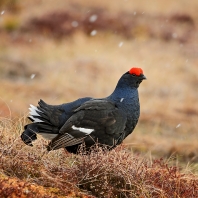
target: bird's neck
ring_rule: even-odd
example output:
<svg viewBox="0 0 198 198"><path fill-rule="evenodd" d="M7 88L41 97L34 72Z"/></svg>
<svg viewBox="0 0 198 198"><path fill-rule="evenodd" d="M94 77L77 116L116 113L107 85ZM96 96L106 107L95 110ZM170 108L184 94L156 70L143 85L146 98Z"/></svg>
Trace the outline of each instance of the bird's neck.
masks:
<svg viewBox="0 0 198 198"><path fill-rule="evenodd" d="M134 98L137 98L138 96L138 92L137 88L125 87L120 86L116 86L115 90L113 92L108 98L115 101L130 100Z"/></svg>

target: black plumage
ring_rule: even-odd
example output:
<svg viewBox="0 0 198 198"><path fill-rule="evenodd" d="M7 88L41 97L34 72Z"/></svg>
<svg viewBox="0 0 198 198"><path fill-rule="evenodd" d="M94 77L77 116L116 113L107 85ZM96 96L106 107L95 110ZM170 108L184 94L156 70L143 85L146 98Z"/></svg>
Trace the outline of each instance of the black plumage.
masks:
<svg viewBox="0 0 198 198"><path fill-rule="evenodd" d="M131 70L122 75L113 93L106 98L96 99L88 97L79 99L73 102L60 105L49 105L40 99L38 107L31 105L29 118L33 123L25 126L25 130L21 136L23 142L31 146L32 146L32 141L37 139L37 134L41 135L45 138L51 140L47 147L48 151L62 148L66 148L68 152L77 153L79 146L84 143L87 150L97 142L100 146L104 145L111 149L120 144L134 129L139 119L140 109L138 93L137 89L142 80L146 79L141 68L132 68Z"/></svg>

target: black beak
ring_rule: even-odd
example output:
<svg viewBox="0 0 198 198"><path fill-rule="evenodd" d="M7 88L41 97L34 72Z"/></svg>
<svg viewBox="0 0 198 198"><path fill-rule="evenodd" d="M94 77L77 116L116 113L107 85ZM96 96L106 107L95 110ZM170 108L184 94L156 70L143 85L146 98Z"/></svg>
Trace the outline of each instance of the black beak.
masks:
<svg viewBox="0 0 198 198"><path fill-rule="evenodd" d="M141 78L144 80L148 79L142 74L141 73Z"/></svg>

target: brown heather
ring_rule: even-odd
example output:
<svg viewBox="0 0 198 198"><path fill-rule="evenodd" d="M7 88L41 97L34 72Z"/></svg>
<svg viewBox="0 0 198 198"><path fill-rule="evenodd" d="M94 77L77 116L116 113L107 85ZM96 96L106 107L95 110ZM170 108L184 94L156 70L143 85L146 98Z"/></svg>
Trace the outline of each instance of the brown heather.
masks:
<svg viewBox="0 0 198 198"><path fill-rule="evenodd" d="M78 155L67 154L64 150L53 151L47 154L45 146L47 142L39 138L38 142L32 147L25 146L22 142L19 137L22 127L25 122L23 118L16 120L1 119L0 132L0 190L0 196L3 197L77 197L121 197L125 198L130 197L181 197L198 197L198 178L191 174L182 174L177 167L170 166L162 159L153 161L134 155L128 150L124 146L120 146L109 152L104 149L100 149L97 145L93 148L90 154L86 156L82 146Z"/></svg>

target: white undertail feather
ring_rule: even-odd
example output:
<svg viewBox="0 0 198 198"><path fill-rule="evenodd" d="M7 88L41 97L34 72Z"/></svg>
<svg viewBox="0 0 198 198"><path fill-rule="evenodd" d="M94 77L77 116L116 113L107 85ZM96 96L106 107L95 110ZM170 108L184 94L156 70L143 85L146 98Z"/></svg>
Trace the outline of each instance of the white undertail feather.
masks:
<svg viewBox="0 0 198 198"><path fill-rule="evenodd" d="M33 122L45 122L43 121L38 118L33 117L36 116L41 116L36 112L43 112L41 111L36 107L30 104L30 109L29 107L30 113L29 111L30 116L29 117L35 121Z"/></svg>

